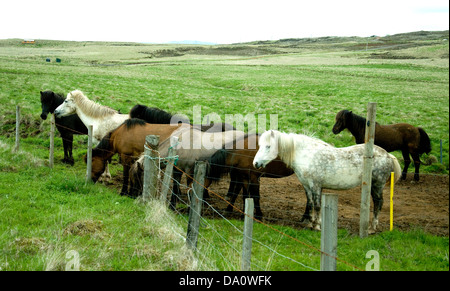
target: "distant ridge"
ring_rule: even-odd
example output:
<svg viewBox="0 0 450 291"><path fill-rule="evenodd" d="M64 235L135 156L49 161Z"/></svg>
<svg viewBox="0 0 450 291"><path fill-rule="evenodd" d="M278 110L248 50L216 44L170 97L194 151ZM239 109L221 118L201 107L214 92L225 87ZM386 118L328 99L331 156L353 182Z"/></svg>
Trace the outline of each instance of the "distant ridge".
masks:
<svg viewBox="0 0 450 291"><path fill-rule="evenodd" d="M167 43L172 44L184 44L201 45L217 45L217 43L209 42L198 41L192 40L184 40L182 41L171 41Z"/></svg>

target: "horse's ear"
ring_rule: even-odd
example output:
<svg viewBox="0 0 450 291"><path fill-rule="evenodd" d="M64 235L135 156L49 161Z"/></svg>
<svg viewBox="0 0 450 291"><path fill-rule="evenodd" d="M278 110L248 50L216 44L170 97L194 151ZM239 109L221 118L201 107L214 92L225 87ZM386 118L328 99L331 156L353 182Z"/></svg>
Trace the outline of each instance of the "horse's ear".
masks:
<svg viewBox="0 0 450 291"><path fill-rule="evenodd" d="M273 130L270 130L271 134L272 139L275 135Z"/></svg>

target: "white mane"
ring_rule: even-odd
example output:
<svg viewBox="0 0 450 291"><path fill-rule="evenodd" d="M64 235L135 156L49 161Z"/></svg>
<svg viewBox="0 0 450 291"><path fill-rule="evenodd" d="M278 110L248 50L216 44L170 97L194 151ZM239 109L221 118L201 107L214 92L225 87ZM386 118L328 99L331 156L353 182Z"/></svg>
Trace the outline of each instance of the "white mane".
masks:
<svg viewBox="0 0 450 291"><path fill-rule="evenodd" d="M85 114L94 118L101 118L107 116L113 115L114 114L118 114L118 111L115 110L103 105L101 105L89 99L79 90L74 90L68 94L68 97L71 96L77 105Z"/></svg>

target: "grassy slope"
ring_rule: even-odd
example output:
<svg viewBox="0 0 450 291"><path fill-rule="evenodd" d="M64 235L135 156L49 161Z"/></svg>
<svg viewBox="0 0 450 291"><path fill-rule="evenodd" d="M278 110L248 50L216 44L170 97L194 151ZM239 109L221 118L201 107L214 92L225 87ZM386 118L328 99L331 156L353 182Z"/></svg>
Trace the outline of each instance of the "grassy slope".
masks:
<svg viewBox="0 0 450 291"><path fill-rule="evenodd" d="M280 129L287 131L306 131L338 146L352 144L350 134L332 135L331 130L335 113L345 107L363 115L368 101L378 102L377 120L382 123L407 122L424 127L432 139L434 156L438 156L439 138L444 140L444 166L435 164L424 169L433 172L448 172L448 59L440 59L448 50L448 42L434 42L427 46L408 47L401 50L390 51L389 59L380 59L370 51L348 51L349 47L364 47L365 41L336 44L299 44L289 47L276 44L271 49L281 53L269 55L210 55L187 54L176 57L148 58L151 52L177 49L178 46L38 41L36 45L24 47L14 40L0 41L0 118L1 122L0 195L0 226L1 270L65 269L65 253L72 248L80 253L82 268L87 270L156 269L239 269L239 255L230 245L239 250L242 238L233 228L220 220L211 221L212 226L201 229L207 238L200 242L202 263L195 267L184 251L178 256L181 245L176 238L169 237L171 244L166 243L171 232L164 226L151 224L147 208L129 199L117 196L116 191L100 185L83 186L84 165L79 162L73 168L57 163L54 171L45 167L48 151L48 122L40 122L39 90L49 89L65 93L76 88L81 89L92 99L126 113L137 102L192 116L192 106L201 104L203 115L212 112L223 114L270 113L279 114ZM448 239L429 236L419 231L408 233L384 233L362 241L340 230L338 255L362 269L366 265L365 253L373 248L381 253L381 270L448 270ZM258 240L310 267L319 268L319 254L258 224L254 233ZM304 269L297 264L277 256L264 247L254 244L255 269L286 270ZM22 154L11 154L14 129L15 104L22 106L23 126ZM320 234L308 231L300 231L276 226L285 232L316 247L320 246ZM80 161L85 151L85 137L75 137L75 159ZM170 221L176 222L168 227L184 234L185 223L182 217L170 216ZM62 64L44 62L46 57L61 57ZM393 59L393 55L426 57L426 59ZM217 228L227 237L227 244L213 230ZM56 160L62 159L62 150L56 150ZM353 269L339 262L338 269ZM121 174L120 167L114 166L113 173ZM78 225L87 232L82 233L73 228ZM57 149L62 149L61 141L57 138ZM210 246L206 241L215 241L216 245ZM195 53L203 50L195 46ZM133 63L147 64L127 66ZM386 52L380 48L377 53Z"/></svg>

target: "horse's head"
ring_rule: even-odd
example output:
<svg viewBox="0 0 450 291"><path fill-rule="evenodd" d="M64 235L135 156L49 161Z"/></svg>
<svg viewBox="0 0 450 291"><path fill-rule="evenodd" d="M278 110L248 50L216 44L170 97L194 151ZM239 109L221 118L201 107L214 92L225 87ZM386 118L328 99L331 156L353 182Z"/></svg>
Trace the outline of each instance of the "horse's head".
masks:
<svg viewBox="0 0 450 291"><path fill-rule="evenodd" d="M70 91L67 96L63 103L56 108L54 112L56 117L62 117L70 115L76 113L76 105L73 97Z"/></svg>
<svg viewBox="0 0 450 291"><path fill-rule="evenodd" d="M278 156L278 142L277 140L278 136L278 132L274 131L275 130L271 130L263 133L259 138L259 149L254 158L253 164L256 169L264 168L264 167Z"/></svg>
<svg viewBox="0 0 450 291"><path fill-rule="evenodd" d="M106 168L107 160L102 158L102 157L97 156L93 156L92 159L92 165L91 178L94 183L96 183L105 170ZM84 158L86 164L87 162L87 156L85 154Z"/></svg>
<svg viewBox="0 0 450 291"><path fill-rule="evenodd" d="M337 134L344 130L346 127L347 129L347 121L346 123L347 118L352 112L353 111L343 110L339 112L338 112L335 118L335 123L332 129L333 134Z"/></svg>
<svg viewBox="0 0 450 291"><path fill-rule="evenodd" d="M42 111L40 117L42 118L40 119L46 120L49 113L52 113L52 110L54 110L54 92L50 91L40 91L40 98Z"/></svg>

